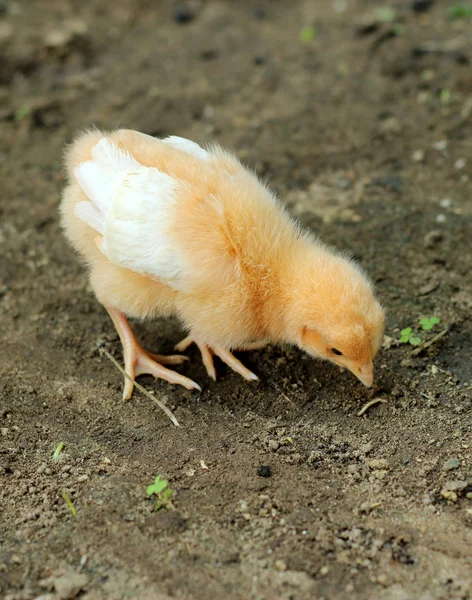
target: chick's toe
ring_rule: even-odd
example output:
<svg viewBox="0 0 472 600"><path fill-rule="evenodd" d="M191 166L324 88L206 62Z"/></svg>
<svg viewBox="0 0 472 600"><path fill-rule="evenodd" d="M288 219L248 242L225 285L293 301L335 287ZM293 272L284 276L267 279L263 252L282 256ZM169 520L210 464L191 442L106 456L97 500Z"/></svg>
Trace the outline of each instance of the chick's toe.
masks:
<svg viewBox="0 0 472 600"><path fill-rule="evenodd" d="M133 389L133 382L137 376L144 374L149 374L173 384L178 384L190 390L195 389L201 391L200 385L190 379L163 366L163 364L182 364L187 358L179 355L165 356L148 353L141 346L135 336L126 318L122 313L115 309L107 308L121 340L123 348L125 367L125 371L130 379L126 378L124 384L123 398L127 400L131 397Z"/></svg>
<svg viewBox="0 0 472 600"><path fill-rule="evenodd" d="M231 352L217 345L209 345L196 339L191 336L188 336L175 346L176 351L185 351L193 342L197 345L201 353L203 362L209 376L216 381L216 371L213 359L213 355L219 356L220 360L230 367L234 371L247 380L252 381L258 381L258 377L243 365L240 360L235 357ZM259 349L265 346L265 342L258 342L249 344L242 350Z"/></svg>

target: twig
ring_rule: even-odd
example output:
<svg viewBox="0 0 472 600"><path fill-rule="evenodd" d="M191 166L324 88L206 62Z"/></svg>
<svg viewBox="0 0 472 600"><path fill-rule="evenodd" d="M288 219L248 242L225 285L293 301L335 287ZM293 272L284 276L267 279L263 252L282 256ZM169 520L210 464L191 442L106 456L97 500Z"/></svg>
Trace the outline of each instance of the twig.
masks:
<svg viewBox="0 0 472 600"><path fill-rule="evenodd" d="M104 354L118 369L132 384L160 408L169 418L176 427L180 425L175 416L169 408L163 404L160 400L156 398L151 394L144 388L130 377L116 360L105 348L100 346L99 349L100 353Z"/></svg>
<svg viewBox="0 0 472 600"><path fill-rule="evenodd" d="M361 416L371 407L376 404L381 403L387 403L387 400L386 400L382 398L376 398L366 403L357 414L357 416Z"/></svg>
<svg viewBox="0 0 472 600"><path fill-rule="evenodd" d="M445 329L439 333L430 340L427 342L425 342L415 349L410 353L411 356L415 356L419 355L422 351L428 348L435 343L445 335L448 331L448 329Z"/></svg>

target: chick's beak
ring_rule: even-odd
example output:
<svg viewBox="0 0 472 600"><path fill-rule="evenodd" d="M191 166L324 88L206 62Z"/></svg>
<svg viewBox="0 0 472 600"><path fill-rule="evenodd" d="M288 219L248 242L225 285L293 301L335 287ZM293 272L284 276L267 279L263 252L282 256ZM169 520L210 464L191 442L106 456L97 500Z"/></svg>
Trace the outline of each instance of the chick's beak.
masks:
<svg viewBox="0 0 472 600"><path fill-rule="evenodd" d="M371 387L373 383L374 376L373 375L373 364L371 360L370 362L363 365L357 366L352 370L353 374L367 387Z"/></svg>

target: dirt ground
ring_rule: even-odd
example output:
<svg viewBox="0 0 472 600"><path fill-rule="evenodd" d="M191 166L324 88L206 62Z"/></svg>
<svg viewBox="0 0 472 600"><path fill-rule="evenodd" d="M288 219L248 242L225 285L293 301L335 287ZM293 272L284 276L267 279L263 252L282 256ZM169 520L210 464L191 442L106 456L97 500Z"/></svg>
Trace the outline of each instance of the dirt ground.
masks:
<svg viewBox="0 0 472 600"><path fill-rule="evenodd" d="M446 16L450 3L438 1L416 13L410 1L392 3L393 13L378 3L353 0L206 1L181 5L149 0L1 0L0 5L0 169L2 186L0 212L0 595L7 600L54 599L234 600L465 599L472 598L472 279L471 275L472 55L471 20ZM178 369L203 385L201 396L144 376L140 381L173 409L183 427L177 428L140 392L128 402L121 401L122 375L96 348L100 343L121 362L121 346L110 319L93 296L84 270L59 230L58 207L64 176L61 162L64 145L81 129L94 125L105 128L128 127L156 136L181 135L202 143L217 139L263 176L302 220L328 242L354 254L371 274L388 312L387 339L376 361L376 383L371 390L328 363L316 362L294 349L272 347L245 355L244 361L261 379L252 385L218 363L219 382L209 381L196 349L189 349L190 362ZM144 346L166 354L182 336L178 322L162 321L134 325ZM176 509L155 512L145 489L158 473L168 478ZM445 335L415 357L411 345L396 342L408 326L426 342L445 329ZM435 315L442 321L429 332L422 332L417 320ZM359 416L360 409L371 399L384 399ZM75 517L63 499L63 489L75 505ZM61 441L65 445L57 461L51 455Z"/></svg>

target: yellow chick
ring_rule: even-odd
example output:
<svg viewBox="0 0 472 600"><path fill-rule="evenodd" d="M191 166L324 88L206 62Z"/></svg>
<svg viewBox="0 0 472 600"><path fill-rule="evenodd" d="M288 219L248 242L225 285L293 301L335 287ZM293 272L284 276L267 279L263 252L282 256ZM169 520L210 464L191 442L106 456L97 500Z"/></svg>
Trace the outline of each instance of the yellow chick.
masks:
<svg viewBox="0 0 472 600"><path fill-rule="evenodd" d="M373 383L373 360L379 347L384 327L384 312L365 273L352 261L327 247L299 227L270 191L232 155L215 145L206 149L178 136L161 140L133 131L123 130L111 133L96 131L84 133L68 148L66 158L69 181L61 203L62 223L68 239L88 264L93 290L110 315L122 341L126 373L133 379L144 372L189 389L200 389L197 383L165 366L183 363L185 355L162 356L149 353L140 346L126 318L152 319L158 316L177 316L190 335L175 347L182 352L192 343L198 344L208 375L216 380L213 354L248 380L258 380L230 351L262 347L266 342L294 344L311 355L347 368L368 387ZM133 384L125 378L124 399L131 397Z"/></svg>

